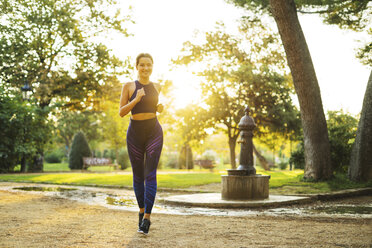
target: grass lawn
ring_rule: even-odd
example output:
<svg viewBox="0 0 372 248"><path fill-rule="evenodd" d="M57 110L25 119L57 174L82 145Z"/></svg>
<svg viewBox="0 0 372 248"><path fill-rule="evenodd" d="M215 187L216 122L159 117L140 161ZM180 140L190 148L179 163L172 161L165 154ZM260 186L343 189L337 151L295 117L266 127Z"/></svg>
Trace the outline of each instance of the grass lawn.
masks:
<svg viewBox="0 0 372 248"><path fill-rule="evenodd" d="M104 185L124 187L132 187L132 177L131 173L126 174L110 173L113 169L109 167L90 167L89 171L94 172L103 171L108 173L67 172L70 171L67 164L49 164L45 163L44 170L50 173L24 174L0 174L0 181L27 182L78 185L91 185L102 186ZM296 194L321 193L353 188L357 188L372 187L372 181L365 183L358 183L352 182L347 179L346 175L336 174L334 179L324 182L307 182L302 180L303 176L303 170L292 170L294 171L282 170L265 171L257 167L257 174L270 175L270 194ZM204 185L212 183L221 183L221 175L226 174L226 170L215 170L213 173L208 170L202 170L196 168L188 171L172 169L166 170L159 170L158 177L158 187L163 188L184 189L193 186ZM131 172L130 167L124 171Z"/></svg>

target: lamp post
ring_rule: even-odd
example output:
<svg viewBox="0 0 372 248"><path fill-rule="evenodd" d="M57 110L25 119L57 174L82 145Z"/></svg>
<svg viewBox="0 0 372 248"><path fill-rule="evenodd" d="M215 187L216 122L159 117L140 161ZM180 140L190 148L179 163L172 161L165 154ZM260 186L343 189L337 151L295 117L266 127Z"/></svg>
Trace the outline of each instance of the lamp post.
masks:
<svg viewBox="0 0 372 248"><path fill-rule="evenodd" d="M31 92L32 94L32 89L29 84L27 80L25 80L25 82L24 86L21 87L22 95L23 102L24 101L28 101L30 100ZM26 159L25 155L23 155L21 161L21 172L26 172ZM23 129L24 133L24 137L23 138L24 142L23 143L25 142L26 126L24 125Z"/></svg>
<svg viewBox="0 0 372 248"><path fill-rule="evenodd" d="M22 95L23 100L25 100L29 101L30 100L31 92L32 94L32 89L27 80L25 80L25 82L24 86L21 87Z"/></svg>

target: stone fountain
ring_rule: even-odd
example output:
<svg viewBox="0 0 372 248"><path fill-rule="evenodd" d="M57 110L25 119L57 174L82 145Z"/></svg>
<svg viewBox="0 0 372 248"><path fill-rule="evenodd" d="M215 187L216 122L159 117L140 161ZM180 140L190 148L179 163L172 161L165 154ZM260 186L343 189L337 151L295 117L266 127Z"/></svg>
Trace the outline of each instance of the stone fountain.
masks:
<svg viewBox="0 0 372 248"><path fill-rule="evenodd" d="M256 174L256 171L253 165L253 145L252 141L253 135L253 129L257 126L251 116L249 116L250 110L248 106L245 110L245 116L242 117L238 125L240 131L241 139L237 142L241 144L240 159L240 163L237 169L233 169L227 170L229 175L222 175L222 189L221 196L223 200L246 200L265 199L269 197L269 182L270 176Z"/></svg>

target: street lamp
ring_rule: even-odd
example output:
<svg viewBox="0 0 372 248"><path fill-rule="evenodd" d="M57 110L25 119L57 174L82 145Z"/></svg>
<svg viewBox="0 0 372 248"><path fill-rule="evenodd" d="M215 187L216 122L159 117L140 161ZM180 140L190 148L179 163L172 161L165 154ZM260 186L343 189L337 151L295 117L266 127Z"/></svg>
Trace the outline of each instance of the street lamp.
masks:
<svg viewBox="0 0 372 248"><path fill-rule="evenodd" d="M30 99L30 97L32 93L32 89L29 84L28 81L25 81L25 85L21 87L22 94L23 100L25 100L29 101Z"/></svg>
<svg viewBox="0 0 372 248"><path fill-rule="evenodd" d="M25 85L21 87L22 95L23 100L25 101L25 100L29 101L32 93L32 89L28 83L27 79L26 81L25 79ZM26 172L26 160L25 155L23 155L21 161L21 172ZM26 128L25 126L23 127L24 135L26 134ZM26 138L24 137L23 137L24 139Z"/></svg>

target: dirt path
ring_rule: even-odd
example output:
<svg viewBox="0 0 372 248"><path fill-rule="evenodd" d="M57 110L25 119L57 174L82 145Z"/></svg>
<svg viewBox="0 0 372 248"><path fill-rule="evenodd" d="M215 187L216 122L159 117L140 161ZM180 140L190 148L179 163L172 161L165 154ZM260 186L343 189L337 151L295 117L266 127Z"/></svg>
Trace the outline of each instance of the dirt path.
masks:
<svg viewBox="0 0 372 248"><path fill-rule="evenodd" d="M88 205L65 199L40 195L17 192L0 191L0 247L372 247L372 219L303 218L258 216L254 217L219 217L197 216L184 216L153 214L152 219L153 223L150 234L146 236L137 233L137 217L135 213L119 210L113 210L102 207Z"/></svg>

